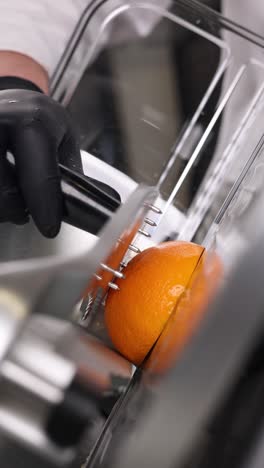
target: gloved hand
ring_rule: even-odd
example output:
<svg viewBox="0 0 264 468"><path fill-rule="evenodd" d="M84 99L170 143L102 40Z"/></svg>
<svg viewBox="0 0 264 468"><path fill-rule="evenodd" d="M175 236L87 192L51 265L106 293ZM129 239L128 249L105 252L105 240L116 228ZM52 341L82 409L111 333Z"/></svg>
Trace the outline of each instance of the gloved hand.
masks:
<svg viewBox="0 0 264 468"><path fill-rule="evenodd" d="M82 166L79 145L69 116L64 108L52 99L44 94L32 83L19 78L3 77L0 81L0 222L8 221L18 224L26 223L30 213L37 227L44 236L51 238L56 236L59 231L62 218L62 212L63 202L60 181L59 162L72 169L82 171ZM15 160L15 166L8 161L7 152L12 154Z"/></svg>

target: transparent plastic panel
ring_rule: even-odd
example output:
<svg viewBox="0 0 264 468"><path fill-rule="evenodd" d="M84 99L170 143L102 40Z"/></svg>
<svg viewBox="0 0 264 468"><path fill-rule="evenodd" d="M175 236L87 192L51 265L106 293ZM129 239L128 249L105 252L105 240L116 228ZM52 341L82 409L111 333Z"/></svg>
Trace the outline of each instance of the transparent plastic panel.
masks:
<svg viewBox="0 0 264 468"><path fill-rule="evenodd" d="M166 402L171 396L169 412L174 408L176 389L180 388L188 395L194 395L194 404L192 417L201 400L205 398L207 406L209 397L204 394L205 387L212 394L215 381L219 383L218 377L222 370L230 361L230 353L219 352L219 341L223 348L234 339L234 327L240 336L242 327L248 335L248 324L254 315L254 296L250 297L251 307L248 308L248 322L241 327L238 320L233 320L233 331L230 330L230 310L227 310L226 321L226 335L223 335L223 327L214 329L215 336L208 333L202 355L202 371L196 360L197 354L193 351L193 368L186 367L186 374L191 373L197 386L184 386L182 382L185 374L184 365L186 366L186 354L190 354L192 343L197 337L199 330L206 329L210 313L216 312L212 308L208 310L208 305L214 301L221 288L225 288L233 274L238 262L249 248L255 245L256 240L262 237L263 248L264 219L262 214L264 203L264 138L262 137L241 172L208 232L205 242L206 252L192 279L189 289L178 304L176 313L172 314L157 342L139 372L133 378L129 390L110 418L87 462L87 467L100 466L116 466L118 462L108 464L116 448L121 445L120 441L127 441L133 433L133 440L138 443L143 431L139 436L139 428L145 428L141 419L142 426L137 425L144 411L149 415L158 401ZM208 350L214 345L218 351L220 366L214 367L215 379L205 381L205 386L201 391L205 368L210 368L213 359ZM204 428L208 426L203 421L198 433L200 442L204 442ZM172 419L175 433L176 429L182 430L182 419ZM167 421L164 425L164 448L168 450ZM164 397L163 390L169 374L171 378L169 391ZM219 396L222 390L226 396L228 379L224 386L219 385ZM237 304L229 290L226 296L232 304ZM193 451L193 460L197 461L197 450ZM145 457L140 459L145 461L149 452L145 451ZM241 358L239 370L240 375L243 359ZM177 364L180 364L180 371L177 375ZM234 314L242 312L234 308ZM240 296L241 291L236 290L236 294ZM258 273L263 272L263 264ZM124 464L124 455L122 451L122 460ZM244 268L249 265L244 261ZM222 400L218 396L222 408ZM188 321L188 316L193 318Z"/></svg>
<svg viewBox="0 0 264 468"><path fill-rule="evenodd" d="M233 255L229 255L228 246L239 227L236 217L231 223L230 238L220 235L217 248L212 240L216 235L231 193L241 185L241 174L246 173L255 159L255 151L263 135L262 123L264 74L263 39L251 32L192 0L128 2L109 0L89 6L80 21L52 81L53 96L64 104L76 118L82 135L82 146L92 155L119 170L120 180L124 177L133 182L133 187L140 183L157 186L161 194L156 204L162 211L150 214L157 226L146 226L151 238L138 234L132 243L141 249L164 240L180 238L206 244L210 252L217 253L226 269L226 259L232 264ZM136 253L125 256L125 263ZM223 205L221 216L215 217Z"/></svg>
<svg viewBox="0 0 264 468"><path fill-rule="evenodd" d="M227 273L236 261L244 252L264 230L264 220L263 216L264 198L264 139L262 137L229 193L217 215L210 227L204 240L204 243L207 248L218 252L221 257Z"/></svg>
<svg viewBox="0 0 264 468"><path fill-rule="evenodd" d="M225 109L222 120L222 124L213 161L202 185L188 212L187 220L180 232L181 237L191 240L202 241L218 212L227 195L238 178L254 152L257 145L263 134L262 120L264 100L263 99L263 88L264 70L263 65L253 60L241 67L235 79L235 86ZM252 89L252 79L257 78L256 86ZM247 96L247 100L243 99L246 90L250 90ZM242 107L243 113L239 112Z"/></svg>
<svg viewBox="0 0 264 468"><path fill-rule="evenodd" d="M186 239L194 239L198 229L203 222L210 206L215 206L196 240L201 241L228 192L257 143L261 135L260 119L263 79L263 39L242 27L233 23L197 2L190 0L161 1L151 0L142 2L107 0L89 6L81 19L53 78L51 87L53 96L67 106L76 118L82 135L82 145L88 152L118 169L135 182L159 186L161 196L158 203L164 214L159 219L159 227L153 233L153 242L179 237ZM221 191L221 200L215 201ZM233 167L230 174L230 163Z"/></svg>
<svg viewBox="0 0 264 468"><path fill-rule="evenodd" d="M183 317L197 307L192 329L176 321L169 320L143 370L146 395L149 402L160 376L169 372L202 322L208 303L214 300L219 289L226 284L238 259L264 229L262 212L264 188L263 95L263 48L264 42L262 38L191 0L180 0L164 4L161 0L157 2L118 2L102 2L81 21L77 34L72 38L70 52L64 56L53 81L53 95L66 105L75 116L81 102L83 114L78 123L82 133L82 142L88 152L118 169L136 183L142 182L159 187L161 195L158 204L164 213L155 217L158 227L152 229L152 243L169 238L178 238L200 242L206 246L203 268L194 275L190 290L184 296L179 309ZM115 436L118 441L122 432L131 431L131 425L123 425L124 407L118 418L110 420L86 466L101 466L109 457ZM127 25L127 11L132 11L141 18L147 12L150 27L143 31ZM104 338L103 306L95 317L102 328L96 330L88 327L88 331ZM132 407L129 422L133 423L141 408L131 386L137 409ZM103 18L99 14L106 5L108 9ZM142 237L137 236L137 245L142 244ZM89 34L89 43L83 40Z"/></svg>
<svg viewBox="0 0 264 468"><path fill-rule="evenodd" d="M201 139L216 108L222 77L228 65L229 55L228 45L221 39L220 34L212 34L211 28L201 28L201 15L193 11L191 15L177 4L180 15L174 14L174 5L169 2L123 2L105 1L94 13L89 15L84 29L84 18L80 28L83 37L78 44L73 39L69 48L54 78L52 87L54 97L62 101L79 120L83 147L90 153L118 169L136 182L159 186L161 196L161 207L169 200L173 190L199 141L208 156L215 144L216 133L207 131L209 138ZM174 202L182 213L186 211L196 190L193 173ZM61 71L68 59L68 64L60 83L56 84ZM183 219L174 213L177 219Z"/></svg>
<svg viewBox="0 0 264 468"><path fill-rule="evenodd" d="M206 316L208 304L212 303L219 291L227 285L238 263L249 249L259 241L263 244L264 222L263 212L264 202L264 137L262 136L251 156L245 164L219 211L214 221L211 225L204 240L205 252L192 278L187 291L183 296L175 312L168 321L146 364L146 379L156 374L162 375L174 366L184 350L185 346L195 333ZM252 297L252 311L254 308L254 297ZM248 313L253 313L249 308Z"/></svg>

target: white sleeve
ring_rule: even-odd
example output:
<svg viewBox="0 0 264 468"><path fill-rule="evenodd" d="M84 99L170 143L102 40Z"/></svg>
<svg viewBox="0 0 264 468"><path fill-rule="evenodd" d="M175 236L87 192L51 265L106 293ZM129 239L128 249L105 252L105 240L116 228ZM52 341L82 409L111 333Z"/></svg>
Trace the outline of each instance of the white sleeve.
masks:
<svg viewBox="0 0 264 468"><path fill-rule="evenodd" d="M50 76L54 70L82 13L92 0L0 0L0 50L9 50L19 52L29 56L34 59L44 67ZM132 10L121 16L121 21L116 23L111 35L121 40L134 34L144 35L148 33L155 24L160 15L156 12L152 15L150 11ZM93 41L101 24L113 6L119 7L125 3L121 0L114 0L105 3L96 16L95 26L84 36L90 38L86 42L86 49ZM166 8L171 0L150 0L156 8L161 4ZM132 2L135 0L128 0L126 3Z"/></svg>
<svg viewBox="0 0 264 468"><path fill-rule="evenodd" d="M15 51L29 56L34 59L44 67L50 75L51 75L84 8L87 4L87 0L4 0L0 0L0 50Z"/></svg>

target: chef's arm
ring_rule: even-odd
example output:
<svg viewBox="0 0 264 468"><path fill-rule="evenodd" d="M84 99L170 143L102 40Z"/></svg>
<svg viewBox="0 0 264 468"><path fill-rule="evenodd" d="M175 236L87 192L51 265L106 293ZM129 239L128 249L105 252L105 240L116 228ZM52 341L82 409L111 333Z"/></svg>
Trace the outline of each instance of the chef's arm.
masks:
<svg viewBox="0 0 264 468"><path fill-rule="evenodd" d="M48 96L49 79L64 49L68 39L81 13L83 0L66 0L59 2L52 0L0 0L0 169L0 222L26 223L31 215L41 233L48 237L54 237L59 231L62 219L63 201L60 180L59 162L73 169L81 169L80 149L72 121L66 110ZM11 152L15 159L15 167L11 165L7 156Z"/></svg>
<svg viewBox="0 0 264 468"><path fill-rule="evenodd" d="M0 51L0 77L10 76L15 77L19 77L32 82L36 84L44 93L48 94L49 84L49 79L47 71L40 64L30 57L24 54L12 51Z"/></svg>

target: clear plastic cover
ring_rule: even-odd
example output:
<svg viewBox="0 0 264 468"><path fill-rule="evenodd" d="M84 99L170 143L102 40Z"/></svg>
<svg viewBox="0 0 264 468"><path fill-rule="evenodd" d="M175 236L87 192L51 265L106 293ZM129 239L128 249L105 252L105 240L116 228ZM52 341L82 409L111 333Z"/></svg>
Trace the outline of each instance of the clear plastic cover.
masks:
<svg viewBox="0 0 264 468"><path fill-rule="evenodd" d="M227 20L220 15L194 1L128 1L106 0L93 7L89 6L80 21L52 80L52 90L54 97L69 107L73 115L78 110L77 118L82 134L83 145L88 152L118 169L137 183L159 186L161 197L158 203L164 213L159 218L159 228L152 231L154 243L169 238L195 239L202 242L219 208L262 135L261 121L263 85L263 42L262 38Z"/></svg>
<svg viewBox="0 0 264 468"><path fill-rule="evenodd" d="M192 0L163 1L159 0L137 1L106 0L90 3L81 18L52 79L51 89L53 97L69 108L80 128L83 146L94 158L85 155L87 175L92 161L98 160L97 172L106 181L110 178L107 169L110 165L115 170L114 185L127 187L126 197L140 183L157 186L161 194L156 206L163 212L152 210L150 224L142 227L142 231L152 235L151 239L140 232L133 243L136 249L167 239L195 240L218 252L226 264L231 264L241 246L247 245L260 224L262 184L262 131L264 70L263 49L264 39ZM97 239L90 239L84 234L64 227L62 234L57 240L44 242L31 227L12 229L8 226L7 232L2 228L4 260L8 256L14 259L18 250L21 258L29 256L43 256L63 253L63 249L86 247L88 240L92 247ZM241 212L241 204L251 207L238 216L225 213ZM251 174L250 189L243 189L247 174ZM239 209L233 204L239 195Z"/></svg>
<svg viewBox="0 0 264 468"><path fill-rule="evenodd" d="M154 216L157 227L148 228L152 240L138 234L135 243L141 248L168 239L192 240L206 245L209 251L216 251L226 268L232 264L241 248L249 243L256 230L257 218L261 216L256 194L262 192L261 172L256 165L261 155L264 76L263 39L259 36L192 0L128 2L109 0L100 3L96 9L88 7L75 32L53 78L52 89L54 97L69 107L72 114L82 109L77 118L82 134L84 147L91 154L119 170L134 182L158 186L160 193L157 205L163 212ZM255 208L241 210L241 206L247 206L254 198ZM251 176L250 189L243 189L246 178ZM230 218L230 209L241 214ZM239 197L239 207L234 207L234 200Z"/></svg>

